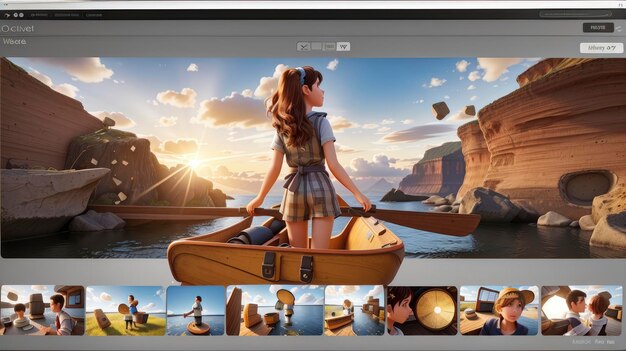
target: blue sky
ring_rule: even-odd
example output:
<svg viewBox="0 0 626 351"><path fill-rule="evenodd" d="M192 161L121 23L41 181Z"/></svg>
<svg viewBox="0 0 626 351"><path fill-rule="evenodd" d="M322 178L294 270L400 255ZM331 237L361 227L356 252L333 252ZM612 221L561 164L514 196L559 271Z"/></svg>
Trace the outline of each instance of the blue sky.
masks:
<svg viewBox="0 0 626 351"><path fill-rule="evenodd" d="M380 305L384 306L384 289L382 285L341 286L330 285L325 288L325 305L343 305L344 300L347 299L351 301L355 306L359 306L367 302L369 295L379 299Z"/></svg>
<svg viewBox="0 0 626 351"><path fill-rule="evenodd" d="M44 303L49 303L49 297L57 293L54 290L54 285L3 285L0 291L0 300L4 302L13 303L11 304L20 303L26 303L30 301L30 295L39 293L42 294L43 299ZM16 293L18 297L17 301L12 301L8 299L7 294L10 292Z"/></svg>
<svg viewBox="0 0 626 351"><path fill-rule="evenodd" d="M516 288L520 290L528 290L532 291L535 295L535 299L530 304L538 304L540 300L539 291L538 286L518 286L514 285L508 286L490 286L486 285L482 287L499 291L507 287L512 287ZM466 301L476 301L477 297L478 289L482 286L462 286L460 295L464 296Z"/></svg>
<svg viewBox="0 0 626 351"><path fill-rule="evenodd" d="M324 287L316 285L241 285L236 287L242 288L242 304L255 303L261 306L274 306L277 300L276 292L281 289L285 289L291 291L294 295L296 301L296 305L324 305ZM229 296L235 286L229 286L227 289L227 296Z"/></svg>
<svg viewBox="0 0 626 351"><path fill-rule="evenodd" d="M117 121L116 128L133 132L150 140L153 150L161 162L170 166L195 160L197 173L231 187L237 178L259 182L267 171L273 132L269 121L264 114L263 101L277 85L278 77L287 68L311 64L325 76L320 88L326 91L324 106L315 110L327 112L337 140L335 145L339 160L354 179L383 178L396 182L409 173L413 165L430 148L449 141L457 141L456 127L476 118L459 112L467 105L475 105L476 111L517 88L516 77L536 62L538 58L340 58L121 58L9 58L49 87L81 101L87 111L101 118L106 115ZM452 112L442 121L435 120L431 111L431 104L444 100Z"/></svg>
<svg viewBox="0 0 626 351"><path fill-rule="evenodd" d="M197 295L202 297L203 315L224 315L225 305L225 289L221 286L170 286L167 290L167 314L182 314L191 311Z"/></svg>
<svg viewBox="0 0 626 351"><path fill-rule="evenodd" d="M95 309L101 309L105 312L118 312L118 305L123 303L128 305L128 295L134 295L135 299L139 301L138 309L140 312L153 313L165 313L166 299L166 291L164 287L156 286L90 286L86 288L86 311L91 313Z"/></svg>

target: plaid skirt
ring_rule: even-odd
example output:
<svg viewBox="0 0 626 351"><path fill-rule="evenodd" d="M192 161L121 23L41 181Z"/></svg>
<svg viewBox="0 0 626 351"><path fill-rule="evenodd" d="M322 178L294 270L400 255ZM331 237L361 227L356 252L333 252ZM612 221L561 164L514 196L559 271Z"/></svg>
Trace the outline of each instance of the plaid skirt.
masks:
<svg viewBox="0 0 626 351"><path fill-rule="evenodd" d="M327 173L325 172L313 172L304 174L296 190L292 192L285 188L285 191L279 212L283 214L283 220L292 222L309 220L311 218L320 217L339 216L341 212L338 202L335 190Z"/></svg>

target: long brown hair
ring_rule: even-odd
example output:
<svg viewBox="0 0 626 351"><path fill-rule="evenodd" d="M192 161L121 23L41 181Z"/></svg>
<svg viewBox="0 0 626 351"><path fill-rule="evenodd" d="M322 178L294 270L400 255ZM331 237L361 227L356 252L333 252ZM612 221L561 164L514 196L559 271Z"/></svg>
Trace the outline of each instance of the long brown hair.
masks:
<svg viewBox="0 0 626 351"><path fill-rule="evenodd" d="M304 97L302 92L301 77L300 73L296 68L291 68L282 73L279 79L278 88L267 101L268 105L268 113L272 118L272 126L281 134L285 137L287 146L291 146L300 147L309 141L314 133L313 127L308 118L306 118ZM323 79L322 74L310 66L303 66L305 73L304 85L306 85L312 90L314 85L319 78L320 85Z"/></svg>

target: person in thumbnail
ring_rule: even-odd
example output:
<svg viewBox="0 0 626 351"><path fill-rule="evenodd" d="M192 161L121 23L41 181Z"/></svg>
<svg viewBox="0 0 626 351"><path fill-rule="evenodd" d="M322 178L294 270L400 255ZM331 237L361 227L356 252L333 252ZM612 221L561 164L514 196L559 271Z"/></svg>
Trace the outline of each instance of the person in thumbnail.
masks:
<svg viewBox="0 0 626 351"><path fill-rule="evenodd" d="M135 299L134 295L129 295L128 300L129 306L129 310L132 317L132 322L134 327L138 329L136 322L136 314L138 313L138 309L137 307L139 303L139 301Z"/></svg>
<svg viewBox="0 0 626 351"><path fill-rule="evenodd" d="M19 320L21 321L25 319L25 314L26 308L25 304L19 303L14 306L14 312L16 313L17 317L16 321L17 320Z"/></svg>
<svg viewBox="0 0 626 351"><path fill-rule="evenodd" d="M389 335L400 336L404 335L401 329L399 329L394 323L403 324L408 318L412 312L410 305L413 296L412 291L409 287L389 287L387 290L387 303L386 307L387 319L387 331Z"/></svg>
<svg viewBox="0 0 626 351"><path fill-rule="evenodd" d="M494 311L498 318L492 318L485 323L480 331L480 335L527 335L529 331L527 327L518 322L526 305L534 300L534 293L528 290L519 290L515 288L505 288L500 291L499 296L494 305Z"/></svg>
<svg viewBox="0 0 626 351"><path fill-rule="evenodd" d="M73 330L77 323L71 317L67 312L63 310L65 299L62 295L58 294L50 296L50 310L56 314L55 321L56 331L56 335L71 335ZM46 334L53 334L50 327L45 327L47 328L43 328Z"/></svg>
<svg viewBox="0 0 626 351"><path fill-rule="evenodd" d="M324 92L320 87L323 78L321 73L310 66L287 69L279 78L278 88L267 101L268 111L276 132L272 144L273 154L270 169L266 175L258 195L246 205L248 213L253 216L255 208L261 205L270 189L276 181L281 170L284 157L291 170L286 178L285 189L280 209L287 226L290 246L308 248L308 220L312 218L312 248L328 248L334 219L341 214L336 193L325 167L325 161L329 162L328 167L337 180L350 191L367 212L371 207L371 202L355 185L338 161L334 145L335 138L326 113L313 111L313 107L322 107L324 100Z"/></svg>
<svg viewBox="0 0 626 351"><path fill-rule="evenodd" d="M591 313L586 323L591 329L587 335L598 336L606 336L606 326L608 322L607 318L604 315L610 304L611 294L605 291L591 297L589 301L588 309Z"/></svg>
<svg viewBox="0 0 626 351"><path fill-rule="evenodd" d="M196 296L194 304L192 306L192 310L188 312L183 314L184 319L185 318L190 315L193 314L193 315L195 319L195 325L199 327L202 325L202 313L203 309L201 304L202 300L202 296Z"/></svg>
<svg viewBox="0 0 626 351"><path fill-rule="evenodd" d="M577 290L571 290L566 297L566 302L568 306L569 311L567 312L565 317L569 322L568 331L563 335L570 336L578 336L587 334L591 329L584 324L580 317L580 313L584 312L586 308L586 304L585 299L587 295L583 291Z"/></svg>

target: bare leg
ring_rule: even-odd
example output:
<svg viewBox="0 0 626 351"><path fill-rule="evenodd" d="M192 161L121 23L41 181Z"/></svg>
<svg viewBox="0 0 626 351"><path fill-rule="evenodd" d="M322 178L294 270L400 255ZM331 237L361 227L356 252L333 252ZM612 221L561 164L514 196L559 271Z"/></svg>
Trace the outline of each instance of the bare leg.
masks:
<svg viewBox="0 0 626 351"><path fill-rule="evenodd" d="M285 221L287 227L289 240L291 246L295 247L304 248L308 248L308 221L299 221L293 222L289 221Z"/></svg>
<svg viewBox="0 0 626 351"><path fill-rule="evenodd" d="M334 217L330 216L328 217L317 217L313 218L312 227L312 248L317 249L329 249L331 235L334 221Z"/></svg>

